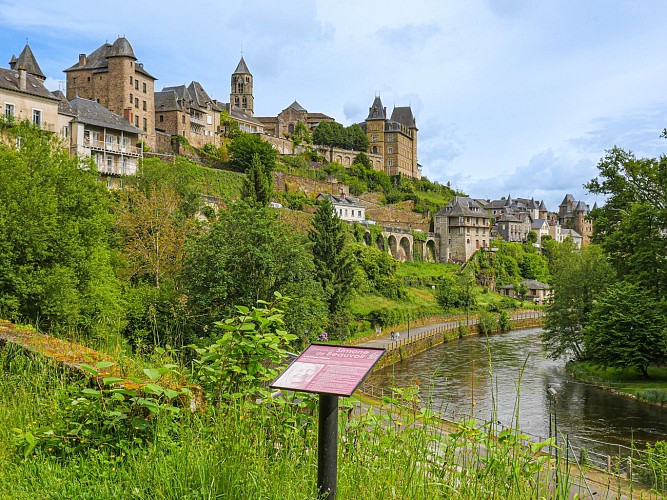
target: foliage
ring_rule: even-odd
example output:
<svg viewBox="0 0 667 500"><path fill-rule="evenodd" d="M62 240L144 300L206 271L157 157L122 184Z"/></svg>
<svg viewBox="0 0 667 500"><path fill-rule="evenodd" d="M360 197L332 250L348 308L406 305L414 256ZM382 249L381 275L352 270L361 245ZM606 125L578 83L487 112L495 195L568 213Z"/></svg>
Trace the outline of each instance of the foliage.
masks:
<svg viewBox="0 0 667 500"><path fill-rule="evenodd" d="M478 329L481 334L488 334L493 332L499 329L499 320L497 316L490 312L486 311L479 312L478 321Z"/></svg>
<svg viewBox="0 0 667 500"><path fill-rule="evenodd" d="M294 132L292 136L295 146L303 143L307 144L312 142L312 136L306 124L302 121L298 121L294 128Z"/></svg>
<svg viewBox="0 0 667 500"><path fill-rule="evenodd" d="M166 373L175 373L180 376L176 365L168 365L159 369L144 369L144 373L151 379L150 383L141 383L137 379L130 382L119 377L105 376L106 371L115 364L109 361L100 361L93 366L85 364L80 365L94 378L95 388L83 388L72 396L65 396L66 402L55 416L51 425L42 425L36 428L14 429L14 445L27 457L35 453L66 457L107 446L118 453L143 445L160 437L156 433L156 421L162 419L161 432L175 432L174 420L180 416L181 408L173 403L182 398L188 399L190 392L187 388L172 389L156 384L157 380ZM165 425L166 421L171 421L171 425Z"/></svg>
<svg viewBox="0 0 667 500"><path fill-rule="evenodd" d="M584 348L583 329L588 320L596 298L614 279L613 269L598 246L592 245L585 247L579 252L571 245L561 245L553 265L554 270L551 284L554 292L554 301L548 308L542 340L549 355L555 359L568 353L577 359L582 357Z"/></svg>
<svg viewBox="0 0 667 500"><path fill-rule="evenodd" d="M263 141L256 135L242 132L229 143L228 150L230 157L228 164L229 167L237 171L244 172L248 171L251 166L255 155L259 155L263 167L266 175L272 180L271 173L275 168L277 154L270 143Z"/></svg>
<svg viewBox="0 0 667 500"><path fill-rule="evenodd" d="M498 321L498 325L499 327L501 332L506 332L511 330L511 323L509 315L506 310L502 310L499 314Z"/></svg>
<svg viewBox="0 0 667 500"><path fill-rule="evenodd" d="M236 120L232 118L228 111L223 110L220 115L220 122L221 132L223 139L234 139L239 136L242 132L240 130L240 125Z"/></svg>
<svg viewBox="0 0 667 500"><path fill-rule="evenodd" d="M639 460L632 464L636 475L642 481L661 492L667 491L667 441L661 440L654 443L655 444L647 443L645 451L639 454Z"/></svg>
<svg viewBox="0 0 667 500"><path fill-rule="evenodd" d="M324 328L326 309L322 288L315 279L315 270L312 257L306 248L304 238L279 221L277 211L268 208L250 207L242 203L235 203L228 210L220 211L218 220L211 224L206 232L199 237L190 241L183 274L183 283L188 292L188 305L197 323L193 325L199 335L210 335L209 328L214 321L233 313L235 304L251 308L259 300L271 300L276 291L293 299L286 307L286 326L288 331L302 337L305 331L315 332Z"/></svg>
<svg viewBox="0 0 667 500"><path fill-rule="evenodd" d="M272 197L271 189L271 183L269 177L265 168L262 164L260 156L256 153L252 159L251 167L246 172L246 176L241 191L241 196L250 204L254 206L260 206L267 207Z"/></svg>
<svg viewBox="0 0 667 500"><path fill-rule="evenodd" d="M446 310L459 307L468 310L476 304L475 283L472 274L464 271L455 276L451 275L446 275L441 278L436 290L436 299L441 307Z"/></svg>
<svg viewBox="0 0 667 500"><path fill-rule="evenodd" d="M366 286L364 288L366 292L373 293L392 299L401 300L406 298L406 292L402 281L396 275L397 262L388 254L375 248L360 244L355 244L350 247L353 253L358 267L363 273L363 280Z"/></svg>
<svg viewBox="0 0 667 500"><path fill-rule="evenodd" d="M347 309L350 298L354 291L355 273L353 258L346 244L346 233L343 223L334 211L330 201L327 197L319 206L312 220L312 228L309 232L309 238L311 242L317 278L326 294L330 317ZM345 335L345 332L331 332L337 335Z"/></svg>
<svg viewBox="0 0 667 500"><path fill-rule="evenodd" d="M109 210L109 196L104 186L99 181L92 162L82 163L69 157L69 152L60 148L57 139L26 123L18 123L4 131L7 141L0 141L0 315L11 320L36 323L54 333L69 328L81 329L83 333L116 331L122 319L122 307L119 299L120 287L111 267L110 232L114 219ZM13 147L17 136L21 138L20 148Z"/></svg>
<svg viewBox="0 0 667 500"><path fill-rule="evenodd" d="M277 291L273 302L258 301L259 307L248 308L243 306L237 306L238 314L226 320L214 323L215 329L221 331L216 342L206 347L191 346L199 356L194 359L194 379L205 389L208 400L217 403L242 398L267 397L266 383L277 376L279 366L287 355L286 348L298 337L282 329L284 313L278 308L286 301Z"/></svg>
<svg viewBox="0 0 667 500"><path fill-rule="evenodd" d="M327 122L323 121L318 124L313 131L312 140L314 144L364 152L368 149L368 139L366 135L358 124L354 124L348 127L344 127L340 124L336 122Z"/></svg>
<svg viewBox="0 0 667 500"><path fill-rule="evenodd" d="M665 306L657 301L648 290L643 289L638 285L622 281L610 286L602 293L597 296L587 322L583 329L585 354L587 359L603 366L626 368L633 367L648 379L648 365L653 364L662 364L667 362L667 326Z"/></svg>

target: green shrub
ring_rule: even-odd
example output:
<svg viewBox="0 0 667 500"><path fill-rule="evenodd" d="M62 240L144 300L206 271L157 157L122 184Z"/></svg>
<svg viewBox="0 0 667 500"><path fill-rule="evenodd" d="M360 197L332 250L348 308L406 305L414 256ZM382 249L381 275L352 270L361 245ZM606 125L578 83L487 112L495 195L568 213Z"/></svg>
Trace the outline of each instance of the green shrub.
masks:
<svg viewBox="0 0 667 500"><path fill-rule="evenodd" d="M499 320L492 312L484 311L479 314L478 323L479 332L483 334L487 334L491 333L499 328Z"/></svg>

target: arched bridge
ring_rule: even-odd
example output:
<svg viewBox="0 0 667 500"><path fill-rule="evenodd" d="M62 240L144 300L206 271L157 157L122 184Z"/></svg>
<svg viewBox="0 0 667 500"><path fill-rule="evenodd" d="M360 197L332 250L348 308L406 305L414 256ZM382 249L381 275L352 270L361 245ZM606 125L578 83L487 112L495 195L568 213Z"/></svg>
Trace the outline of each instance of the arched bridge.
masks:
<svg viewBox="0 0 667 500"><path fill-rule="evenodd" d="M396 260L400 262L418 260L416 261L438 262L438 247L435 233L417 232L417 239L411 231L401 228L382 227L382 232L375 237L375 241L372 241L373 236L370 230L367 230L364 236L364 243L368 246L372 246L390 254Z"/></svg>

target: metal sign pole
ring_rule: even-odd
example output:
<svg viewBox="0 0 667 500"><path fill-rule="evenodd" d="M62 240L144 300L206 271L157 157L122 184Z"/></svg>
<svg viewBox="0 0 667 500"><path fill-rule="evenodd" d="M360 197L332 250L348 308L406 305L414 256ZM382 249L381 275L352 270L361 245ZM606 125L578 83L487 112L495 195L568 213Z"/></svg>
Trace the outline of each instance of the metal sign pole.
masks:
<svg viewBox="0 0 667 500"><path fill-rule="evenodd" d="M338 423L338 395L319 394L319 401L318 455L318 498L323 499L332 500L336 498L337 476L337 445Z"/></svg>

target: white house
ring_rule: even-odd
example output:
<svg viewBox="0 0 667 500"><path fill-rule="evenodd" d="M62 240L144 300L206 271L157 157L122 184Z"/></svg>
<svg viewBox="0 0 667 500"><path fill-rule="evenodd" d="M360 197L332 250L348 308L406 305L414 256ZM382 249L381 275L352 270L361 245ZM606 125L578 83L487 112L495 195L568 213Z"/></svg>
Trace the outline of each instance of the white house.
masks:
<svg viewBox="0 0 667 500"><path fill-rule="evenodd" d="M359 203L357 199L347 196L337 196L326 193L322 193L317 196L317 200L329 199L334 207L334 211L338 216L342 220L350 222L361 222L365 220L365 207Z"/></svg>

